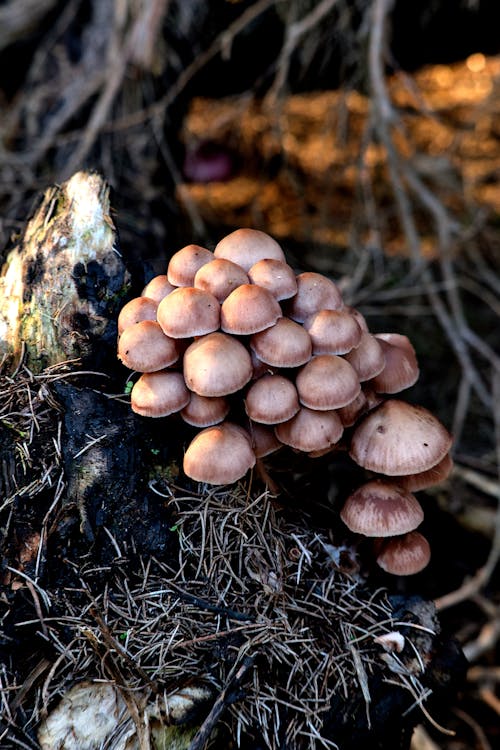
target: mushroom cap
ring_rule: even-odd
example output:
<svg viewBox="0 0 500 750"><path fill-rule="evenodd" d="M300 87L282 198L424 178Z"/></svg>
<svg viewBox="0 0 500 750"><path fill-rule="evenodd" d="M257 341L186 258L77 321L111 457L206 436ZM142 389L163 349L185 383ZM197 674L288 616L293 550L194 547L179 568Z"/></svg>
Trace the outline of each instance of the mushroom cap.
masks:
<svg viewBox="0 0 500 750"><path fill-rule="evenodd" d="M299 323L303 323L306 318L323 309L342 309L344 305L340 291L335 282L322 274L315 272L304 272L296 276L297 288L297 293L289 301L287 308L287 312L288 316Z"/></svg>
<svg viewBox="0 0 500 750"><path fill-rule="evenodd" d="M299 324L283 316L273 326L251 336L250 347L260 361L273 367L282 367L287 368L300 366L308 362L311 356L312 346L310 337L306 330Z"/></svg>
<svg viewBox="0 0 500 750"><path fill-rule="evenodd" d="M385 356L382 347L382 343L371 334L366 332L362 332L360 340L356 348L345 354L345 358L355 369L361 382L370 380L380 373L385 368Z"/></svg>
<svg viewBox="0 0 500 750"><path fill-rule="evenodd" d="M245 271L237 264L229 260L222 258L215 258L202 266L197 272L194 278L194 286L209 292L215 296L219 302L223 302L230 293L240 285L249 283L249 279Z"/></svg>
<svg viewBox="0 0 500 750"><path fill-rule="evenodd" d="M288 299L296 294L297 290L297 284L295 272L286 262L271 258L263 258L256 263L249 269L248 274L251 283L265 288L278 300Z"/></svg>
<svg viewBox="0 0 500 750"><path fill-rule="evenodd" d="M397 575L411 575L419 572L426 567L430 560L431 556L430 546L426 538L419 531L412 531L401 536L397 536L383 541L378 552L376 560L377 564L384 570L389 573Z"/></svg>
<svg viewBox="0 0 500 750"><path fill-rule="evenodd" d="M188 346L185 352L183 362L184 378L189 389L203 396L212 397L223 396L237 391L245 385L251 379L253 371L250 355L244 345L232 336L219 332L214 332L198 339Z"/></svg>
<svg viewBox="0 0 500 750"><path fill-rule="evenodd" d="M190 394L181 373L172 371L156 371L158 372L145 373L141 375L134 385L131 392L131 408L136 413L148 417L163 417L181 410L189 402Z"/></svg>
<svg viewBox="0 0 500 750"><path fill-rule="evenodd" d="M166 296L172 292L176 287L169 282L166 274L160 274L155 276L146 284L141 293L141 296L148 297L155 300L158 303Z"/></svg>
<svg viewBox="0 0 500 750"><path fill-rule="evenodd" d="M153 299L143 296L130 299L121 309L117 320L118 334L120 335L127 327L143 320L151 320L156 321L156 314L158 303Z"/></svg>
<svg viewBox="0 0 500 750"><path fill-rule="evenodd" d="M201 396L197 393L187 391L191 394L188 402L181 411L181 416L185 422L193 426L204 428L218 423L224 420L229 411L229 405L227 401L223 396L215 397L211 397Z"/></svg>
<svg viewBox="0 0 500 750"><path fill-rule="evenodd" d="M289 420L296 414L300 407L296 387L290 380L280 374L265 374L253 383L248 390L244 401L245 405L245 410L249 418L255 422L266 424L275 424Z"/></svg>
<svg viewBox="0 0 500 750"><path fill-rule="evenodd" d="M315 411L302 406L295 416L288 421L275 426L275 434L281 442L297 450L307 452L320 451L333 445L339 441L343 432L343 427L339 417L335 411Z"/></svg>
<svg viewBox="0 0 500 750"><path fill-rule="evenodd" d="M385 365L381 372L372 379L370 384L375 392L393 394L412 386L418 380L419 374L419 368L413 347L409 346L401 346L384 337L376 333L375 337L379 342L382 348L385 359Z"/></svg>
<svg viewBox="0 0 500 750"><path fill-rule="evenodd" d="M344 427L349 427L355 424L361 415L365 413L368 409L368 403L367 398L363 390L361 389L357 396L350 402L343 407L337 409L340 418Z"/></svg>
<svg viewBox="0 0 500 750"><path fill-rule="evenodd" d="M432 413L423 407L409 404L400 400L392 399L383 402L366 416L355 430L351 441L350 454L354 461L364 468L389 476L414 474L426 471L443 459L451 446L452 438L446 429Z"/></svg>
<svg viewBox="0 0 500 750"><path fill-rule="evenodd" d="M284 446L278 439L272 427L249 420L248 431L250 434L252 443L252 447L257 458L262 458L275 452Z"/></svg>
<svg viewBox="0 0 500 750"><path fill-rule="evenodd" d="M255 465L256 457L251 445L250 435L240 427L229 422L223 422L217 425L201 430L194 438L184 453L183 467L185 474L196 481L217 485L232 484L245 475L249 469Z"/></svg>
<svg viewBox="0 0 500 750"><path fill-rule="evenodd" d="M362 331L355 319L352 315L344 310L333 310L325 309L308 316L304 322L304 327L308 332L311 338L313 346L313 354L334 354L339 355L348 353L354 348L359 345Z"/></svg>
<svg viewBox="0 0 500 750"><path fill-rule="evenodd" d="M220 319L222 331L237 335L249 335L263 330L275 324L282 315L282 311L278 302L268 290L252 284L242 284L231 292L222 303Z"/></svg>
<svg viewBox="0 0 500 750"><path fill-rule="evenodd" d="M195 244L189 244L172 255L168 263L167 272L168 281L173 285L178 287L189 286L193 286L194 278L196 273L201 266L213 260L213 253L206 248Z"/></svg>
<svg viewBox="0 0 500 750"><path fill-rule="evenodd" d="M356 308L352 306L345 306L344 309L347 312L355 319L362 331L367 332L369 331L369 327L363 314Z"/></svg>
<svg viewBox="0 0 500 750"><path fill-rule="evenodd" d="M176 341L164 334L160 326L156 321L145 320L134 324L125 329L119 338L117 355L123 364L130 369L140 372L151 372L163 369L173 364L177 361L179 354Z"/></svg>
<svg viewBox="0 0 500 750"><path fill-rule="evenodd" d="M414 492L428 488L439 484L448 478L453 468L453 460L448 452L442 460L428 470L419 473L390 478L400 486L409 491Z"/></svg>
<svg viewBox="0 0 500 750"><path fill-rule="evenodd" d="M246 273L257 262L262 259L271 258L286 262L284 253L278 242L263 231L250 228L240 228L223 237L216 246L214 250L214 256L217 258L224 258L232 261L242 267Z"/></svg>
<svg viewBox="0 0 500 750"><path fill-rule="evenodd" d="M323 410L337 409L351 403L357 397L361 390L361 386L356 371L347 361L340 356L326 354L313 357L298 373L296 379L296 385L301 404L312 409Z"/></svg>
<svg viewBox="0 0 500 750"><path fill-rule="evenodd" d="M203 290L185 286L175 289L159 303L157 311L157 320L165 334L173 338L186 338L203 335L218 330L220 322L220 305L217 299L211 294Z"/></svg>
<svg viewBox="0 0 500 750"><path fill-rule="evenodd" d="M377 479L366 483L353 492L347 499L340 513L342 520L352 532L371 537L385 537L403 534L413 530L422 523L424 516L422 508L415 496L392 483Z"/></svg>

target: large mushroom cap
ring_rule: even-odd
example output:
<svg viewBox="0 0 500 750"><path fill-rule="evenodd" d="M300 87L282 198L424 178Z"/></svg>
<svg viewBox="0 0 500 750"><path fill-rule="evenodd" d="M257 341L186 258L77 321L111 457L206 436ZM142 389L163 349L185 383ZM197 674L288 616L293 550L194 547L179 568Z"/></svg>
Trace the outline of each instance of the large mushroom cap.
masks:
<svg viewBox="0 0 500 750"><path fill-rule="evenodd" d="M335 411L316 411L302 406L293 418L275 427L275 434L281 442L299 451L309 452L322 451L336 444L341 438L343 431L343 427L339 417Z"/></svg>
<svg viewBox="0 0 500 750"><path fill-rule="evenodd" d="M232 261L240 266L247 272L257 262L262 259L271 258L286 262L286 259L283 251L279 244L271 237L262 231L249 228L242 228L234 231L222 238L214 249L214 256L217 258L224 258Z"/></svg>
<svg viewBox="0 0 500 750"><path fill-rule="evenodd" d="M303 405L312 409L325 410L337 409L350 403L361 392L361 386L355 370L346 360L339 356L326 354L314 357L301 369L296 378L296 385L300 400Z"/></svg>
<svg viewBox="0 0 500 750"><path fill-rule="evenodd" d="M297 287L297 292L295 296L289 300L288 309L288 313L289 317L298 322L302 323L311 315L323 309L342 309L344 305L340 291L334 281L319 273L315 272L303 272L296 277Z"/></svg>
<svg viewBox="0 0 500 750"><path fill-rule="evenodd" d="M165 335L157 321L144 320L133 324L125 329L118 340L118 357L127 368L140 372L153 372L168 367L177 361L179 354L175 340Z"/></svg>
<svg viewBox="0 0 500 750"><path fill-rule="evenodd" d="M190 394L181 373L172 371L157 371L159 372L143 373L134 385L131 392L131 408L136 413L148 417L163 417L179 411L189 402Z"/></svg>
<svg viewBox="0 0 500 750"><path fill-rule="evenodd" d="M396 575L412 575L418 573L427 566L430 560L431 556L430 546L426 538L419 531L413 531L401 536L397 536L383 541L379 549L376 560L378 565L387 572Z"/></svg>
<svg viewBox="0 0 500 750"><path fill-rule="evenodd" d="M275 424L286 421L295 415L300 406L296 388L292 382L280 374L265 374L253 383L247 392L245 399L245 410L250 419L256 422L264 424Z"/></svg>
<svg viewBox="0 0 500 750"><path fill-rule="evenodd" d="M359 487L346 501L340 513L342 519L351 531L370 537L383 537L399 535L414 530L423 520L424 514L421 506L415 496L399 487L381 480L374 480Z"/></svg>
<svg viewBox="0 0 500 750"><path fill-rule="evenodd" d="M165 334L173 338L186 338L203 335L218 330L220 321L220 305L216 297L206 291L192 287L181 287L174 290L159 303L157 311L157 320Z"/></svg>
<svg viewBox="0 0 500 750"><path fill-rule="evenodd" d="M384 402L366 416L355 430L351 441L350 454L354 461L364 468L390 476L412 474L426 471L443 459L451 446L452 438L446 429L433 414L423 407L409 404L400 400L392 399Z"/></svg>
<svg viewBox="0 0 500 750"><path fill-rule="evenodd" d="M252 284L242 284L231 292L221 304L221 327L223 331L237 335L249 335L264 330L275 324L282 315L282 311L278 302L268 290Z"/></svg>
<svg viewBox="0 0 500 750"><path fill-rule="evenodd" d="M283 317L278 320L275 325L253 335L250 340L250 347L261 362L274 367L292 368L300 366L309 361L312 349L311 340L306 330L299 324L287 318Z"/></svg>
<svg viewBox="0 0 500 750"><path fill-rule="evenodd" d="M185 452L183 463L184 472L193 480L210 484L218 485L231 484L241 478L255 465L256 457L251 445L251 438L240 426L227 422L222 423L202 430L195 436Z"/></svg>
<svg viewBox="0 0 500 750"><path fill-rule="evenodd" d="M178 287L189 286L193 286L194 278L196 273L201 266L213 260L213 253L205 248L195 244L189 244L178 251L171 257L168 265L167 272L168 281L173 285Z"/></svg>
<svg viewBox="0 0 500 750"><path fill-rule="evenodd" d="M184 375L188 388L200 395L210 397L223 396L237 391L245 385L251 379L253 371L250 354L240 341L229 335L219 332L215 332L195 340L185 351L183 362Z"/></svg>

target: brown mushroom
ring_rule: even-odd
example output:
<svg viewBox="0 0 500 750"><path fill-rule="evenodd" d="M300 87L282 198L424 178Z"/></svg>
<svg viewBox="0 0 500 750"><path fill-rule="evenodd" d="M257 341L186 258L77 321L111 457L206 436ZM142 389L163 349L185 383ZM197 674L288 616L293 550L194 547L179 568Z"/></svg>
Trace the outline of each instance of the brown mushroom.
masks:
<svg viewBox="0 0 500 750"><path fill-rule="evenodd" d="M423 407L409 404L399 400L391 399L384 402L368 414L355 429L351 443L350 454L354 461L366 469L390 476L413 474L426 471L443 459L451 446L452 438L446 429L432 413Z"/></svg>
<svg viewBox="0 0 500 750"><path fill-rule="evenodd" d="M181 411L181 416L185 422L193 426L203 428L214 425L224 420L229 411L229 404L223 396L217 397L211 397L201 396L194 392L190 392L190 398L188 402Z"/></svg>
<svg viewBox="0 0 500 750"><path fill-rule="evenodd" d="M165 334L173 338L186 338L203 335L218 330L220 322L220 305L217 299L210 293L193 287L179 287L172 292L159 303L157 311L157 320Z"/></svg>
<svg viewBox="0 0 500 750"><path fill-rule="evenodd" d="M202 289L211 293L222 303L231 292L239 286L249 283L249 278L244 270L238 265L229 260L221 258L215 258L200 268L197 272L194 278L194 287Z"/></svg>
<svg viewBox="0 0 500 750"><path fill-rule="evenodd" d="M273 367L293 368L305 364L311 357L312 346L310 337L306 330L299 324L287 318L283 317L278 320L275 325L251 336L250 341L250 347L261 361Z"/></svg>
<svg viewBox="0 0 500 750"><path fill-rule="evenodd" d="M251 445L251 438L242 428L229 422L223 422L217 425L212 426L200 431L194 438L184 454L183 467L185 474L195 481L218 485L232 484L242 477L255 465L256 457Z"/></svg>
<svg viewBox="0 0 500 750"><path fill-rule="evenodd" d="M315 410L330 410L339 408L347 405L361 392L361 386L356 371L346 360L339 356L326 354L313 357L300 371L296 377L296 386L300 401L303 405Z"/></svg>
<svg viewBox="0 0 500 750"><path fill-rule="evenodd" d="M213 260L213 253L205 248L195 244L189 244L178 251L171 257L168 264L167 273L168 281L173 285L179 287L189 287L193 286L194 278L197 271L205 264Z"/></svg>
<svg viewBox="0 0 500 750"><path fill-rule="evenodd" d="M270 258L263 258L252 266L247 273L251 283L267 289L279 301L293 297L297 291L297 283L294 271L286 262Z"/></svg>
<svg viewBox="0 0 500 750"><path fill-rule="evenodd" d="M250 355L247 349L236 338L220 332L215 332L195 340L185 351L183 362L184 375L188 388L200 395L209 397L224 396L239 390L251 379L253 371Z"/></svg>
<svg viewBox="0 0 500 750"><path fill-rule="evenodd" d="M297 287L297 294L289 300L287 307L287 315L297 322L302 323L310 316L319 311L325 309L342 309L344 305L340 291L335 282L322 274L315 272L303 272L296 277Z"/></svg>
<svg viewBox="0 0 500 750"><path fill-rule="evenodd" d="M384 368L369 383L375 392L393 394L412 386L419 378L419 369L415 353L407 337L402 336L397 338L395 334L374 334L382 348L385 360ZM405 343L395 343L401 341Z"/></svg>
<svg viewBox="0 0 500 750"><path fill-rule="evenodd" d="M315 411L302 406L295 416L286 422L276 425L275 434L281 442L297 450L307 452L320 451L336 444L341 438L343 431L343 427L339 417L335 411Z"/></svg>
<svg viewBox="0 0 500 750"><path fill-rule="evenodd" d="M271 258L286 262L285 255L278 242L264 232L250 228L240 228L223 237L215 247L214 252L214 257L228 259L242 267L246 273L257 262L262 259Z"/></svg>
<svg viewBox="0 0 500 750"><path fill-rule="evenodd" d="M378 547L378 551L376 559L377 564L388 573L402 576L415 574L421 572L429 563L431 556L430 546L426 538L419 531L411 531L409 533L384 540Z"/></svg>
<svg viewBox="0 0 500 750"><path fill-rule="evenodd" d="M131 408L137 414L148 417L163 417L179 411L189 402L190 394L186 386L182 373L166 370L142 374L133 387L131 393Z"/></svg>
<svg viewBox="0 0 500 750"><path fill-rule="evenodd" d="M248 431L251 437L252 445L255 454L257 458L262 458L271 454L283 447L283 444L278 440L272 427L249 420Z"/></svg>
<svg viewBox="0 0 500 750"><path fill-rule="evenodd" d="M453 468L453 460L448 452L442 460L434 466L427 470L419 473L411 474L404 476L396 476L391 478L401 486L409 491L414 492L432 487L446 480L450 474Z"/></svg>
<svg viewBox="0 0 500 750"><path fill-rule="evenodd" d="M156 321L156 313L158 305L156 300L143 296L134 298L129 301L121 308L117 321L118 334L120 335L127 327L143 320L151 320Z"/></svg>
<svg viewBox="0 0 500 750"><path fill-rule="evenodd" d="M282 311L278 302L268 290L251 284L242 284L231 292L222 303L220 320L222 331L237 335L249 335L263 330L275 324L282 315Z"/></svg>
<svg viewBox="0 0 500 750"><path fill-rule="evenodd" d="M151 372L163 369L173 364L178 360L179 354L176 341L164 334L160 326L156 321L144 320L127 327L120 336L118 343L118 357L127 368L140 372Z"/></svg>
<svg viewBox="0 0 500 750"><path fill-rule="evenodd" d="M385 358L381 343L371 334L363 331L360 340L356 348L345 354L345 358L355 369L361 382L370 380L380 373L384 369L385 363Z"/></svg>
<svg viewBox="0 0 500 750"><path fill-rule="evenodd" d="M333 310L325 309L308 316L304 322L304 327L308 332L311 338L313 347L313 354L334 354L339 355L348 353L354 348L359 345L362 332L354 317L344 310Z"/></svg>
<svg viewBox="0 0 500 750"><path fill-rule="evenodd" d="M422 508L415 496L392 483L377 479L366 483L353 492L347 499L340 513L342 520L352 532L371 537L385 537L399 535L413 530L421 524L424 516Z"/></svg>
<svg viewBox="0 0 500 750"><path fill-rule="evenodd" d="M166 274L161 274L152 278L146 285L141 292L141 296L148 297L155 300L158 303L166 296L172 292L176 287L169 282Z"/></svg>
<svg viewBox="0 0 500 750"><path fill-rule="evenodd" d="M248 417L255 422L266 424L275 424L289 420L299 411L299 401L295 385L287 378L278 374L265 374L253 383L248 390L244 400L245 408Z"/></svg>

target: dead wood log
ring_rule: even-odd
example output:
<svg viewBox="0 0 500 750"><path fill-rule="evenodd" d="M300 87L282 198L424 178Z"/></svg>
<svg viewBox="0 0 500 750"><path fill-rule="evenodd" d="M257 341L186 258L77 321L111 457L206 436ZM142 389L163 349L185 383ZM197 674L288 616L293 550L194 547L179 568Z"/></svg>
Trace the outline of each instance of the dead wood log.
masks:
<svg viewBox="0 0 500 750"><path fill-rule="evenodd" d="M44 194L40 205L29 222L19 244L10 251L0 275L0 357L15 365L24 354L24 363L34 372L67 360L78 360L86 366L98 367L116 342L116 312L127 289L128 275L117 247L117 233L110 215L109 188L102 177L95 173L78 172L60 186L50 187Z"/></svg>

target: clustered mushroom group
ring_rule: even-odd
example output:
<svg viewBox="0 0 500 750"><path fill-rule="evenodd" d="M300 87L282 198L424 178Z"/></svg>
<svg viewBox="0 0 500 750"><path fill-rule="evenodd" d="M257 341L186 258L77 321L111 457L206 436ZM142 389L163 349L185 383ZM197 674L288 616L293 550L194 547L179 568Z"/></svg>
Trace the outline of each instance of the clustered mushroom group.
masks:
<svg viewBox="0 0 500 750"><path fill-rule="evenodd" d="M233 483L245 475L259 459L285 445L314 457L343 446L357 464L369 472L370 480L347 498L340 517L352 532L373 538L377 563L386 571L400 575L416 573L429 562L429 542L416 530L423 518L423 510L413 493L442 481L451 471L451 436L437 418L424 408L390 397L414 384L420 375L414 348L406 336L395 333L371 333L361 312L344 304L339 288L332 279L315 272L294 273L278 243L263 231L241 228L225 236L212 251L192 243L172 255L165 273L154 277L138 296L124 305L118 319L118 357L126 367L141 374L131 389L131 408L145 417L164 417L178 412L183 420L199 430L184 453L183 471L195 481L218 485Z"/></svg>

